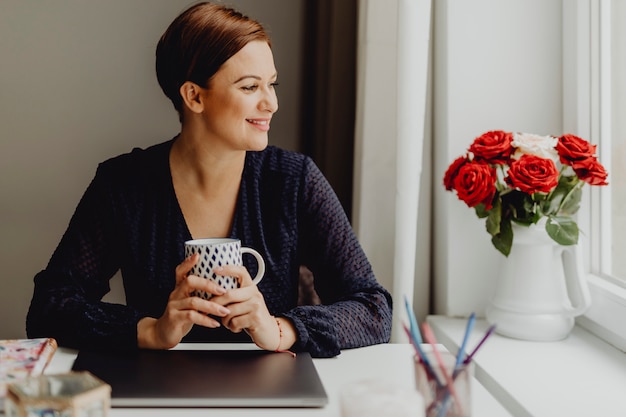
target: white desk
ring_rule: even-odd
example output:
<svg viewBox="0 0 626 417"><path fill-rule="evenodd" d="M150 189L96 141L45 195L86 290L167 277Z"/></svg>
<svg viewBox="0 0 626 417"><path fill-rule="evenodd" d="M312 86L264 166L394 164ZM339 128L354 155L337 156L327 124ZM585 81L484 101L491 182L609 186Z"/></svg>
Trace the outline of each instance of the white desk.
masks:
<svg viewBox="0 0 626 417"><path fill-rule="evenodd" d="M294 417L305 416L329 416L340 417L339 399L340 392L347 384L364 379L375 379L402 386L414 386L413 351L409 344L385 344L343 351L338 357L327 359L314 359L314 363L327 392L329 400L328 406L321 408L260 408L248 409L244 408L162 409L129 409L113 408L110 413L110 417L143 416L158 417L185 416L223 416L242 417L253 416L257 417L286 416ZM511 415L492 397L484 387L474 380L473 389L473 415L483 417L506 417ZM76 351L60 348L46 370L47 374L66 372L70 370L77 353Z"/></svg>

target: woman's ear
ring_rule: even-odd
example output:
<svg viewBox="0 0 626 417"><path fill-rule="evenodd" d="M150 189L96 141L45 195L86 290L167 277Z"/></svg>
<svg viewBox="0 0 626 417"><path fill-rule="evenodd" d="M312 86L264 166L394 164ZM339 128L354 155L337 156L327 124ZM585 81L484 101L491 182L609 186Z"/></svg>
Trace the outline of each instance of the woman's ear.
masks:
<svg viewBox="0 0 626 417"><path fill-rule="evenodd" d="M184 105L191 111L198 114L202 112L204 108L200 95L201 91L201 87L194 83L189 81L187 81L180 87L179 92L182 98Z"/></svg>

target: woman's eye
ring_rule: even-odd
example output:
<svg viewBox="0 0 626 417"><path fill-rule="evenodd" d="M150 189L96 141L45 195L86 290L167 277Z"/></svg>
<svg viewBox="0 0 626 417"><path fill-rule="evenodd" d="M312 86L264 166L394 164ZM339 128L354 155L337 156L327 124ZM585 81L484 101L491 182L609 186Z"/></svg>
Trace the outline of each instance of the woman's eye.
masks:
<svg viewBox="0 0 626 417"><path fill-rule="evenodd" d="M244 86L241 88L245 91L251 92L255 91L258 87L257 85L253 85L249 86Z"/></svg>
<svg viewBox="0 0 626 417"><path fill-rule="evenodd" d="M274 83L270 83L270 87L272 88L276 88L279 84L278 82L272 82Z"/></svg>

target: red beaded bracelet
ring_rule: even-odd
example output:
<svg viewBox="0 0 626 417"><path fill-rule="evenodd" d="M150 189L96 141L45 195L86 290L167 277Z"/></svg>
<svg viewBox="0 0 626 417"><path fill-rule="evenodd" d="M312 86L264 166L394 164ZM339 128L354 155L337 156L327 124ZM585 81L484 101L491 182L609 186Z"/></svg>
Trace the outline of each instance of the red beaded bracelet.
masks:
<svg viewBox="0 0 626 417"><path fill-rule="evenodd" d="M274 317L279 330L279 343L276 349L275 348L275 352L280 353L287 353L291 354L293 358L297 357L295 353L289 350L281 350L280 347L282 343L283 336L283 332L281 324L278 318Z"/></svg>

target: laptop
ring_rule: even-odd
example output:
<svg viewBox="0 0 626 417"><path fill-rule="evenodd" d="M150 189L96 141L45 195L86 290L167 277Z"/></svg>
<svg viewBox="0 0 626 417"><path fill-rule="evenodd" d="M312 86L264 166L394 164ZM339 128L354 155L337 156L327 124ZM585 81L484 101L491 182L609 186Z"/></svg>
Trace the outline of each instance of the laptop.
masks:
<svg viewBox="0 0 626 417"><path fill-rule="evenodd" d="M309 353L298 353L294 359L289 353L276 353L257 349L231 350L176 349L172 350L142 350L131 352L80 351L72 369L76 371L88 371L112 386L111 407L313 407L324 407L329 400Z"/></svg>

